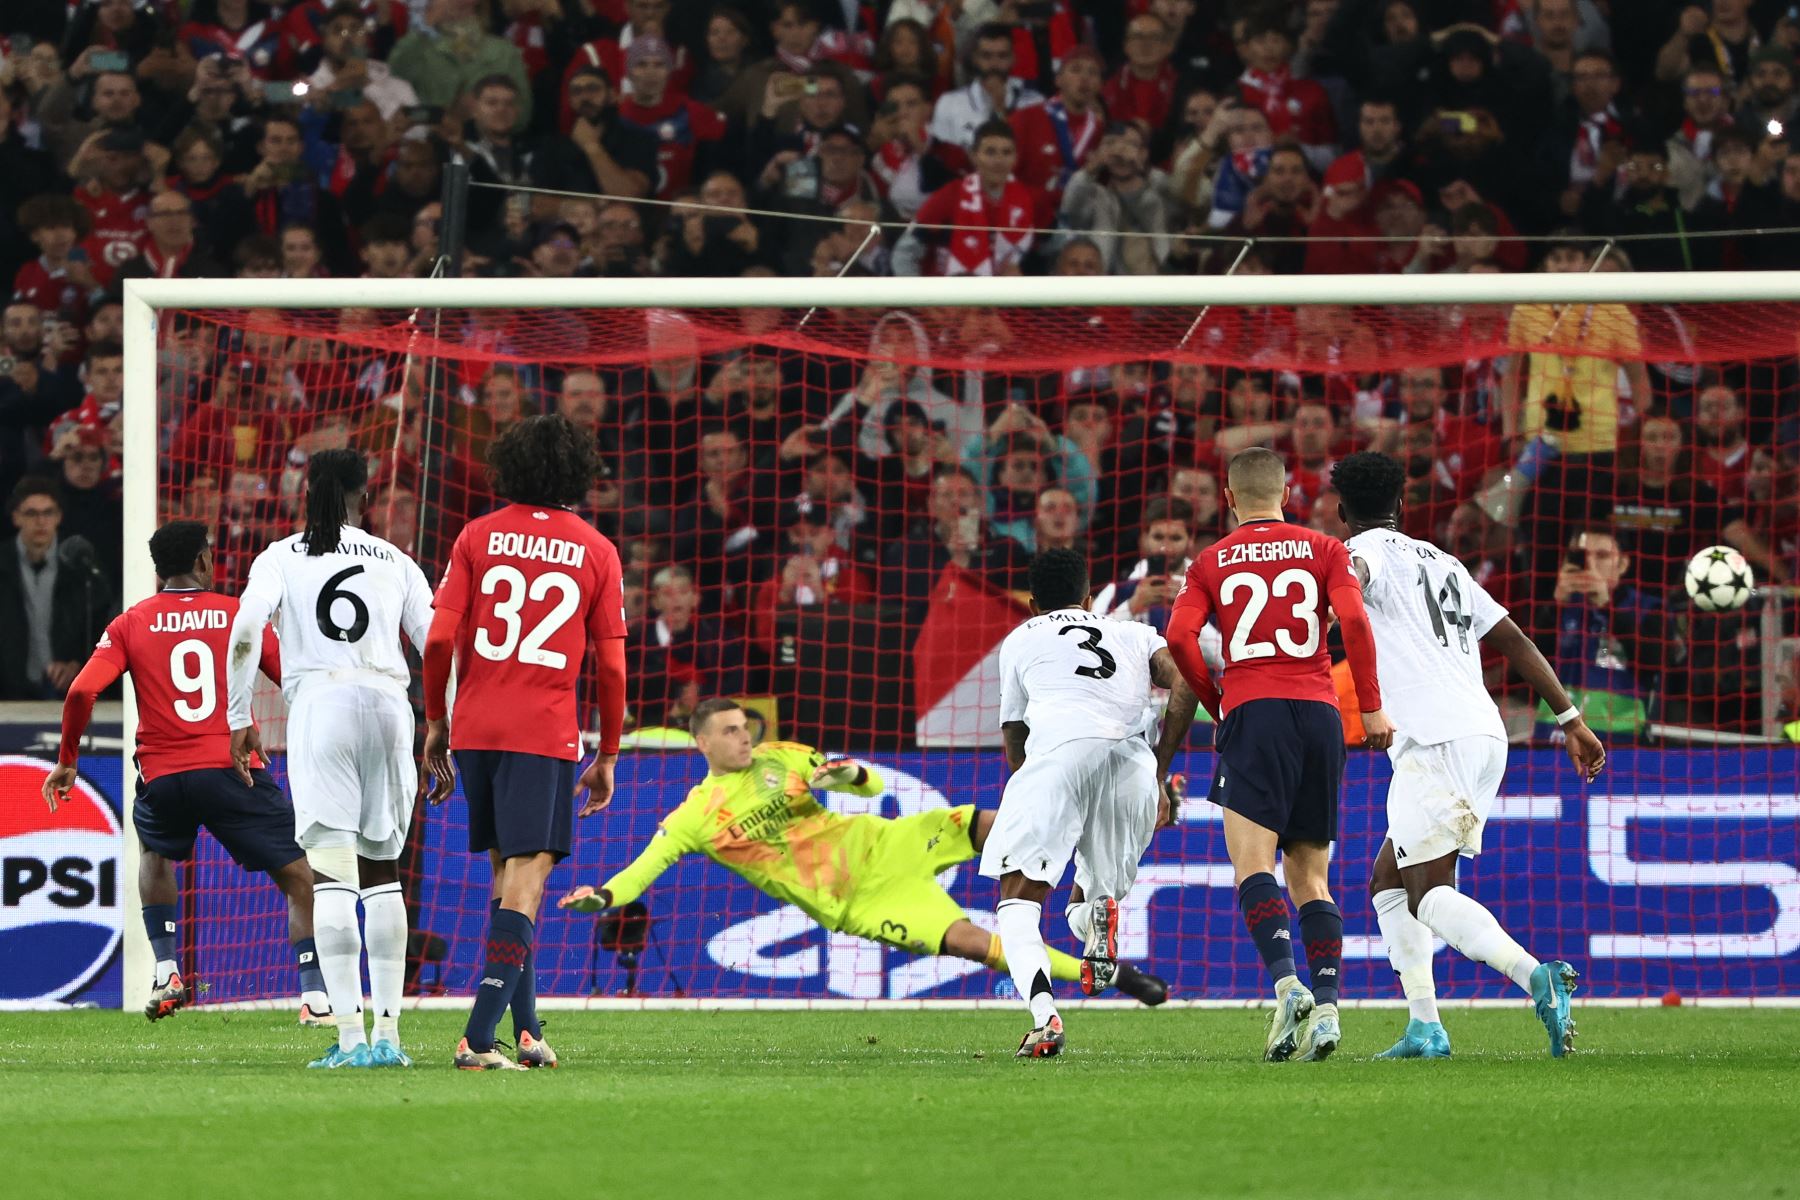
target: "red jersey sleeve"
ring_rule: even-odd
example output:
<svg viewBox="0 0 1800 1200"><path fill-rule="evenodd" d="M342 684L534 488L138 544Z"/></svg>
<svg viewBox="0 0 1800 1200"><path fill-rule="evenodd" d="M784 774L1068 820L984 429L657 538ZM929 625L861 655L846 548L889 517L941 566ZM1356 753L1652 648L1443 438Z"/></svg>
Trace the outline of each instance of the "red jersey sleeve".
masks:
<svg viewBox="0 0 1800 1200"><path fill-rule="evenodd" d="M622 566L617 550L610 542L602 539L596 550L596 584L595 599L589 614L589 637L596 642L613 638L624 638L627 632L623 605Z"/></svg>
<svg viewBox="0 0 1800 1200"><path fill-rule="evenodd" d="M265 625L262 642L262 654L259 667L264 676L277 685L281 683L280 643L275 633L274 625Z"/></svg>
<svg viewBox="0 0 1800 1200"><path fill-rule="evenodd" d="M1361 587L1351 563L1347 546L1333 538L1328 538L1323 557L1323 580L1331 608L1339 622L1361 712L1373 712L1381 708L1381 703L1374 638L1363 602Z"/></svg>
<svg viewBox="0 0 1800 1200"><path fill-rule="evenodd" d="M433 601L434 607L440 611L463 613L469 610L469 591L472 581L472 572L467 545L468 532L466 527L455 541L443 576Z"/></svg>
<svg viewBox="0 0 1800 1200"><path fill-rule="evenodd" d="M959 179L943 186L926 198L915 214L915 221L921 225L953 225L960 198L962 184Z"/></svg>
<svg viewBox="0 0 1800 1200"><path fill-rule="evenodd" d="M129 613L122 613L108 624L91 657L114 666L121 674L129 670L128 637L127 632Z"/></svg>

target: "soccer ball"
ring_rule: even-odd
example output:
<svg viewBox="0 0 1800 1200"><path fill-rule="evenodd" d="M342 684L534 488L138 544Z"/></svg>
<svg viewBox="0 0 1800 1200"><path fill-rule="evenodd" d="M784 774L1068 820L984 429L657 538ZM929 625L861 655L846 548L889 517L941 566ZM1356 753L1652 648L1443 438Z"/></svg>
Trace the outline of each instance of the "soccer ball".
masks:
<svg viewBox="0 0 1800 1200"><path fill-rule="evenodd" d="M1702 611L1719 612L1740 609L1746 604L1754 586L1753 573L1747 561L1737 550L1723 545L1709 547L1699 552L1690 560L1685 573L1685 588L1695 606Z"/></svg>

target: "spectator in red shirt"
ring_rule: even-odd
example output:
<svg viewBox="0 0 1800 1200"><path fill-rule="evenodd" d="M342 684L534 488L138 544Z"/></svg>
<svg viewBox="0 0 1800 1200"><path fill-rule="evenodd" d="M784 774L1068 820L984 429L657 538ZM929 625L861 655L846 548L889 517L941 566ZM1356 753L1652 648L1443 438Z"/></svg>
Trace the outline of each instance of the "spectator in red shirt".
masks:
<svg viewBox="0 0 1800 1200"><path fill-rule="evenodd" d="M646 131L658 142L658 179L652 182L653 195L666 199L688 186L696 176L706 174L726 132L726 122L717 112L692 100L671 87L673 53L661 37L645 36L634 39L626 57L631 94L618 102L618 119L625 125Z"/></svg>
<svg viewBox="0 0 1800 1200"><path fill-rule="evenodd" d="M179 36L196 59L217 55L244 60L257 78L268 80L291 78L293 64L285 52L282 26L268 5L251 0L195 0L188 13L189 19L179 28Z"/></svg>
<svg viewBox="0 0 1800 1200"><path fill-rule="evenodd" d="M1069 180L1098 146L1107 119L1097 106L1103 78L1103 62L1097 52L1082 45L1068 52L1056 74L1057 93L1044 103L1023 107L1009 118L1019 147L1018 177L1024 184L1043 189L1054 200L1058 200Z"/></svg>
<svg viewBox="0 0 1800 1200"><path fill-rule="evenodd" d="M981 128L974 141L974 172L938 190L919 209L916 225L908 229L894 249L893 262L895 275L991 275L1020 273L1024 259L1034 246L1034 227L1048 224L1044 194L1012 178L1017 159L1016 141L1010 126L996 119ZM917 225L947 226L951 229L920 230ZM928 244L936 247L935 254L927 255Z"/></svg>
<svg viewBox="0 0 1800 1200"><path fill-rule="evenodd" d="M1289 511L1293 519L1302 520L1309 514L1312 504L1330 485L1330 475L1333 464L1332 449L1340 434L1333 409L1323 401L1310 399L1299 403L1294 412L1289 438L1291 445L1287 482L1290 489Z"/></svg>
<svg viewBox="0 0 1800 1200"><path fill-rule="evenodd" d="M97 286L86 251L76 244L92 229L87 210L65 195L45 193L33 197L20 207L19 223L39 251L38 257L24 264L13 280L13 298L70 321L85 320L91 294Z"/></svg>
<svg viewBox="0 0 1800 1200"><path fill-rule="evenodd" d="M628 57L631 46L640 38L653 37L671 45L669 89L685 94L693 77L693 67L685 46L668 43L666 24L670 9L670 0L625 0L626 21L614 36L594 39L580 46L570 58L563 75L563 94L567 96L567 84L576 71L584 67L601 69L609 79L622 80L621 95L632 96L635 88L628 75ZM565 106L559 127L566 133L573 120L574 113Z"/></svg>
<svg viewBox="0 0 1800 1200"><path fill-rule="evenodd" d="M873 579L837 542L832 526L824 518L824 510L813 505L793 504L783 509L783 536L788 553L778 572L757 587L749 606L753 635L773 648L779 615L797 610L872 604L878 599Z"/></svg>
<svg viewBox="0 0 1800 1200"><path fill-rule="evenodd" d="M1268 238L1302 238L1318 211L1322 198L1309 173L1304 150L1294 143L1284 143L1271 151L1263 180L1247 196L1242 210L1225 226L1224 233ZM1300 274L1304 269L1306 250L1302 242L1292 241L1271 244L1264 253L1273 274Z"/></svg>
<svg viewBox="0 0 1800 1200"><path fill-rule="evenodd" d="M1313 240L1307 246L1305 269L1308 274L1375 273L1380 267L1379 243L1367 240L1380 235L1371 211L1368 172L1360 152L1352 152L1335 160L1323 175L1323 200L1319 214L1309 226L1308 233Z"/></svg>
<svg viewBox="0 0 1800 1200"><path fill-rule="evenodd" d="M1315 80L1294 77L1290 66L1295 44L1281 14L1263 11L1247 19L1239 49L1246 55L1246 70L1238 81L1242 101L1263 111L1276 138L1290 137L1304 147L1310 166L1321 171L1337 156L1337 131L1327 94Z"/></svg>
<svg viewBox="0 0 1800 1200"><path fill-rule="evenodd" d="M121 280L136 278L200 278L221 276L224 272L221 267L195 244L195 214L191 201L178 191L170 190L153 196L148 205L147 223L150 235L139 254L120 265L116 277Z"/></svg>
<svg viewBox="0 0 1800 1200"><path fill-rule="evenodd" d="M1741 503L1745 498L1751 450L1745 431L1745 411L1737 391L1714 375L1703 379L1694 412L1695 449L1693 470L1696 477L1713 485L1722 500L1728 503Z"/></svg>
<svg viewBox="0 0 1800 1200"><path fill-rule="evenodd" d="M77 155L70 174L82 181L75 190L75 200L88 211L93 227L84 245L91 257L96 281L103 286L109 284L118 267L138 254L147 238L148 181L149 172L143 135L132 129L114 129L98 136Z"/></svg>
<svg viewBox="0 0 1800 1200"><path fill-rule="evenodd" d="M1171 62L1174 44L1168 24L1153 13L1146 12L1131 18L1126 27L1124 46L1126 65L1105 85L1103 96L1108 117L1112 120L1140 120L1153 130L1161 129L1167 121L1173 105L1177 88L1177 73Z"/></svg>

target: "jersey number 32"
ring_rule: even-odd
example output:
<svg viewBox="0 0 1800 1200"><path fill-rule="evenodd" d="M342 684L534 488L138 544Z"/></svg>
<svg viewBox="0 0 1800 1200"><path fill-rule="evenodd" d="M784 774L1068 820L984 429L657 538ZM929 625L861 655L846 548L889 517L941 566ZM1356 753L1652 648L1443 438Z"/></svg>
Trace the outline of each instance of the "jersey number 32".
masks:
<svg viewBox="0 0 1800 1200"><path fill-rule="evenodd" d="M474 650L484 658L498 662L514 657L522 663L560 670L567 666L567 654L545 649L545 645L575 613L580 604L580 585L566 573L549 571L528 582L518 568L503 564L492 566L480 581L479 589L484 596L497 596L491 614L503 627L497 641L485 626L478 626L474 638ZM525 632L521 615L525 601L541 602L553 594L557 594L554 605L530 631Z"/></svg>

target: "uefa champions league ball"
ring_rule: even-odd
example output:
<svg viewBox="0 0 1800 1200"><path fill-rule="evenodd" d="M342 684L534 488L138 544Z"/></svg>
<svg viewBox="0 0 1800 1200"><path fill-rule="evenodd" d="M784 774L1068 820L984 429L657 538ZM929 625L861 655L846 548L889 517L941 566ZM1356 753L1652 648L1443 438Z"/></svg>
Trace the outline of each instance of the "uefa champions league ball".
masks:
<svg viewBox="0 0 1800 1200"><path fill-rule="evenodd" d="M1742 608L1747 602L1755 584L1750 565L1738 551L1728 546L1707 547L1695 555L1687 566L1684 579L1686 591L1698 609L1709 612L1722 612Z"/></svg>

